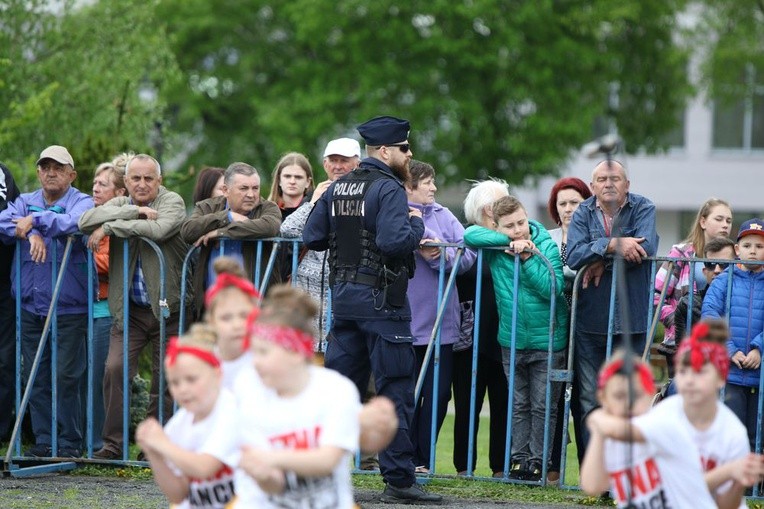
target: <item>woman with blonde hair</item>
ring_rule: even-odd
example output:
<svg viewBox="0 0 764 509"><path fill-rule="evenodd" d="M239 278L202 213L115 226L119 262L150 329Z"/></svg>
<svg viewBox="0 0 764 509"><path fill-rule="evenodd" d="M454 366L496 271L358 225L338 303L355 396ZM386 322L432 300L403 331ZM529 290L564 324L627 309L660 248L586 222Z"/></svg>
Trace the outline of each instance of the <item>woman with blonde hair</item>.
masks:
<svg viewBox="0 0 764 509"><path fill-rule="evenodd" d="M705 288L707 283L703 271L703 264L679 260L675 262L669 272L669 262L664 262L656 275L654 294L654 306L659 303L661 294L665 287L665 297L661 309L660 318L665 327L664 338L661 349L666 356L673 357L676 346L674 315L679 300L691 291L697 293ZM716 198L710 198L700 207L688 236L679 244L673 246L667 256L671 258L692 258L698 255L702 257L706 243L716 237L728 237L732 226L732 212L730 206L726 201ZM674 366L669 357L668 366Z"/></svg>

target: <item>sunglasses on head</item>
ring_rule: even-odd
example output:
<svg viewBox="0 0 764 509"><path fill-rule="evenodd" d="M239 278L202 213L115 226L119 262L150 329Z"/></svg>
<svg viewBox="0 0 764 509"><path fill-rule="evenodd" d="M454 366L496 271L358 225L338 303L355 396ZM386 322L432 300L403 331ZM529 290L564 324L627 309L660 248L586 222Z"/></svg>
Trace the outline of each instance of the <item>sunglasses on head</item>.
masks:
<svg viewBox="0 0 764 509"><path fill-rule="evenodd" d="M728 262L703 262L704 267L708 270L714 271L717 266L719 266L721 270L723 270L727 268L729 264Z"/></svg>
<svg viewBox="0 0 764 509"><path fill-rule="evenodd" d="M392 144L387 146L392 147L398 147L403 154L407 153L410 149L410 144L408 143L405 143L401 144Z"/></svg>

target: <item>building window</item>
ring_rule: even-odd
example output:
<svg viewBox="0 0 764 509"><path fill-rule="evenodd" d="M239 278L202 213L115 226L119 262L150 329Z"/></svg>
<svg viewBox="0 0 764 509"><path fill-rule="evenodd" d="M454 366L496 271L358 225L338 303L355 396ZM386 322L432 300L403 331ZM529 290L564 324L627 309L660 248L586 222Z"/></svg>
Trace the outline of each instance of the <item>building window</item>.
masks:
<svg viewBox="0 0 764 509"><path fill-rule="evenodd" d="M683 109L676 113L676 126L665 135L661 137L661 144L668 147L670 149L683 149L685 146L685 110Z"/></svg>
<svg viewBox="0 0 764 509"><path fill-rule="evenodd" d="M758 83L753 66L747 66L743 85L735 87L729 87L724 91L728 94L724 99L718 100L714 103L713 126L713 148L741 151L756 151L764 149L764 84ZM738 99L732 99L736 95Z"/></svg>

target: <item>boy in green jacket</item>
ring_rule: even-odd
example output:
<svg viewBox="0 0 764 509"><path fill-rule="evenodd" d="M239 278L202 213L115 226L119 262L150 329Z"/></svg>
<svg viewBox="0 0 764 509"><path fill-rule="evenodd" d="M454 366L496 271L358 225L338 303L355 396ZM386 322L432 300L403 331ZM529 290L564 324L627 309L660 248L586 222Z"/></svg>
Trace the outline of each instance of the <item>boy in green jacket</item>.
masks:
<svg viewBox="0 0 764 509"><path fill-rule="evenodd" d="M549 369L564 368L567 339L568 310L563 294L563 266L557 245L540 223L529 219L526 210L517 198L508 195L496 201L493 206L494 230L474 225L465 230L464 239L467 246L475 248L506 247L505 251L486 248L484 255L491 268L500 320L498 340L501 346L505 375L510 376L511 345L513 340L516 351L513 365L514 379L510 478L523 480L540 481L542 474L545 430L555 430L556 409L562 386L558 383L551 383L550 399L546 400ZM548 427L543 426L547 405L551 411ZM519 270L519 288L513 288L516 266ZM552 272L540 257L536 255L536 251L551 262ZM517 316L513 318L513 300L517 298ZM551 305L553 296L556 304L555 314L551 317ZM547 363L550 348L552 352L551 366ZM514 338L512 334L513 321L515 328Z"/></svg>

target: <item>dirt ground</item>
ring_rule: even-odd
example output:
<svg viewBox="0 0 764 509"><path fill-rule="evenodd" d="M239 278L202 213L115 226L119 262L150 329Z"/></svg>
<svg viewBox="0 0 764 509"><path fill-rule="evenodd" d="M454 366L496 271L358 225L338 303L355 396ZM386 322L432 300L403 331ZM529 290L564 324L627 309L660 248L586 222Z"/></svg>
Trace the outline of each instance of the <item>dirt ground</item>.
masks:
<svg viewBox="0 0 764 509"><path fill-rule="evenodd" d="M75 509L105 508L112 509L149 509L168 508L168 503L152 480L144 480L123 479L118 477L90 477L61 474L50 474L42 476L27 478L19 478L7 477L0 479L0 506L4 509L35 509L40 508ZM557 509L571 506L519 504L506 501L480 501L449 498L441 505L453 509L483 509L512 508ZM356 499L363 509L384 509L433 507L412 505L401 506L381 503L379 499L379 492L356 491Z"/></svg>

